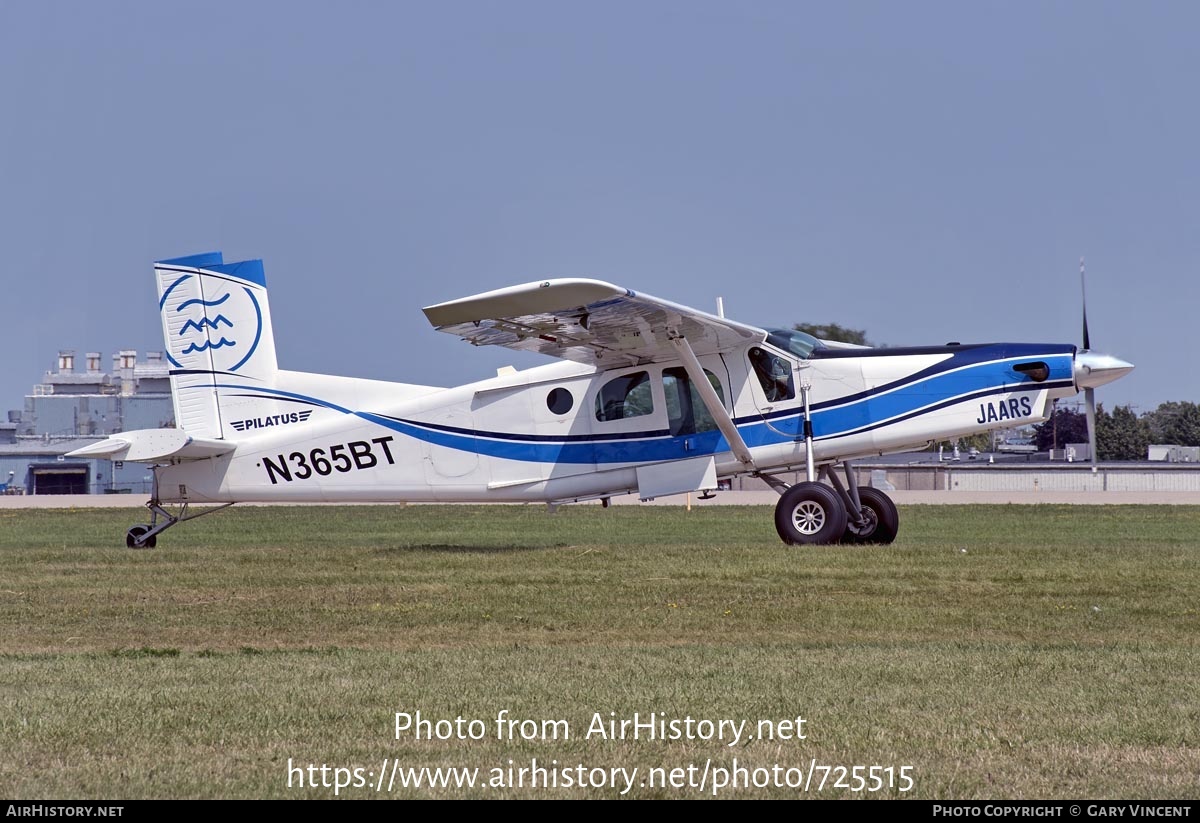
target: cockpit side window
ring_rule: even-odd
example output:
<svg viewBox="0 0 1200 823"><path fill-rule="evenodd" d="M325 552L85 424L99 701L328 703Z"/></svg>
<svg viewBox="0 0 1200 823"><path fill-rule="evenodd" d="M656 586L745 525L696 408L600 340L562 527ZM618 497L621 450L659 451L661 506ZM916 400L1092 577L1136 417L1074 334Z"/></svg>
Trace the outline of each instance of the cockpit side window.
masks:
<svg viewBox="0 0 1200 823"><path fill-rule="evenodd" d="M794 398L795 394L791 366L787 360L759 347L749 348L748 356L756 376L759 381L768 402L777 402Z"/></svg>
<svg viewBox="0 0 1200 823"><path fill-rule="evenodd" d="M801 359L808 359L813 351L827 348L817 338L807 333L793 329L768 328L766 341L782 351L788 352Z"/></svg>
<svg viewBox="0 0 1200 823"><path fill-rule="evenodd" d="M596 396L596 419L602 422L619 420L646 415L653 413L653 401L649 374L644 370L615 378L607 382Z"/></svg>

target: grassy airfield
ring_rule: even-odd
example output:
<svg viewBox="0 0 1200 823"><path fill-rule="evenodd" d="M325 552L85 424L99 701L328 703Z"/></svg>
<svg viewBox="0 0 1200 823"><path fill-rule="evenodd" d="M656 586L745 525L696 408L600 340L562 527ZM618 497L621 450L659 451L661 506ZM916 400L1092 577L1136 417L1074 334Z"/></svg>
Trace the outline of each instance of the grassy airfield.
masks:
<svg viewBox="0 0 1200 823"><path fill-rule="evenodd" d="M1196 798L1200 789L1200 508L1178 506L919 506L902 509L901 537L891 547L784 547L765 508L567 507L552 515L540 507L406 507L238 508L172 529L152 552L123 549L124 530L145 517L130 510L0 510L0 796L12 798L332 797L334 788L288 787L290 767L359 770L364 783L338 790L343 797L619 797L625 782L590 788L514 785L521 767L639 770L625 797L712 797L720 769L775 770L778 784L811 773L808 792L781 785L720 788L717 797ZM640 718L745 722L740 739L611 739L587 733L594 720L628 720ZM499 768L505 787L376 788L394 767L476 767L483 783ZM430 720L478 720L478 740L396 738L396 714ZM891 766L874 792L835 787L855 780L820 767ZM912 790L899 791L901 766L911 766Z"/></svg>

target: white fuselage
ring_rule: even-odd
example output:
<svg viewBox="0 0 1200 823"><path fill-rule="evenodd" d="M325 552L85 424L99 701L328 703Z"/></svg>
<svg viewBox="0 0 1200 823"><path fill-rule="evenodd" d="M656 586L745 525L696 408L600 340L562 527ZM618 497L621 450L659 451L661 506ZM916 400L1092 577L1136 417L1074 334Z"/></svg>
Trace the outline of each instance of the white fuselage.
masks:
<svg viewBox="0 0 1200 823"><path fill-rule="evenodd" d="M712 462L718 477L802 467L807 458L803 432L803 387L809 386L816 463L875 455L975 432L1044 420L1052 399L1074 394L1072 346L993 344L913 350L831 350L803 361L771 349L790 369L789 391L772 393L752 366L748 348L698 358L711 376L753 459L753 469L734 457L729 445L688 390L680 363L662 362L602 370L566 361L447 389L280 371L273 387L213 387L247 399L243 417L223 399L224 431L236 434L237 446L231 454L157 468L159 495L163 501L216 502L245 501L572 501L647 490L646 467L683 461ZM1048 365L1040 381L1012 367L1034 361ZM610 401L630 385L623 411L611 412Z"/></svg>

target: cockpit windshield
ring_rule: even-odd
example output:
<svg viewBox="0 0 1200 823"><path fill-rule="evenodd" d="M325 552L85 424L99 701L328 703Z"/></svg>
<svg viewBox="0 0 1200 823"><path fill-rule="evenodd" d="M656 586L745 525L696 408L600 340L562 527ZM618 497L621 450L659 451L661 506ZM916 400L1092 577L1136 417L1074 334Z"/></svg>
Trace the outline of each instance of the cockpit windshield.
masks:
<svg viewBox="0 0 1200 823"><path fill-rule="evenodd" d="M767 342L783 351L788 352L802 359L807 359L814 350L824 348L820 341L812 335L797 330L787 329L767 328Z"/></svg>

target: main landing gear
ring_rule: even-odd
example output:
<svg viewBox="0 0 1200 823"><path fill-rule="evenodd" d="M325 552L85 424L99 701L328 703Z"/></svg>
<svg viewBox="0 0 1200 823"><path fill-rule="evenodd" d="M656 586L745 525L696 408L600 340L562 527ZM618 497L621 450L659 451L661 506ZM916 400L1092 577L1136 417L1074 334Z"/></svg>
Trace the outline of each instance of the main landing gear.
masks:
<svg viewBox="0 0 1200 823"><path fill-rule="evenodd" d="M777 479L772 484L781 495L775 511L775 524L781 539L787 544L830 544L834 543L883 544L891 543L897 535L899 524L898 511L889 497L874 488L858 486L852 465L844 463L848 486L844 486L828 464L821 468L821 478L828 480L829 484L818 481L804 481L788 487Z"/></svg>

